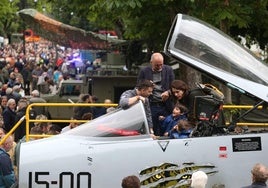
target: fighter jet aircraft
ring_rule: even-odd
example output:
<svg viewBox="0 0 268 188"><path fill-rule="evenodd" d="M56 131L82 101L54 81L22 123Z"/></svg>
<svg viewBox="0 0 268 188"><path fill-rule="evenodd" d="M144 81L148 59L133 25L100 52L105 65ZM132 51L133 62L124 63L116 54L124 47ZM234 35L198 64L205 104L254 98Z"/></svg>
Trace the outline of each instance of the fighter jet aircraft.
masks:
<svg viewBox="0 0 268 188"><path fill-rule="evenodd" d="M138 176L142 187L163 187L167 188L176 187L180 188L189 187L192 173L200 169L209 175L207 187L220 187L233 188L245 186L251 183L251 176L250 171L254 164L258 162L268 164L268 133L244 133L236 134L227 128L223 131L215 132L210 137L194 136L182 139L173 139L165 138L153 139L150 134L143 106L141 101L127 110L119 109L57 136L23 143L20 148L19 171L19 188L26 188L114 188L120 187L122 179L130 174ZM244 94L251 96L258 101L258 105L268 103L268 68L256 58L232 39L211 26L197 19L186 15L178 14L174 21L165 45L165 53L175 59L210 75L220 81ZM209 109L210 105L215 103L204 103L205 109Z"/></svg>

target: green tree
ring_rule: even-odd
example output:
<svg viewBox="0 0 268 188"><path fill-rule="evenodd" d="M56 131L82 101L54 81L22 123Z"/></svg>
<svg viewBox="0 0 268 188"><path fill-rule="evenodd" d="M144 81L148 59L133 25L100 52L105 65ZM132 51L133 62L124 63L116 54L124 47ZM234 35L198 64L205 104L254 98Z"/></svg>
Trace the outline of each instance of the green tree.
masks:
<svg viewBox="0 0 268 188"><path fill-rule="evenodd" d="M10 37L11 33L15 32L17 29L18 28L17 19L16 13L18 9L17 2L18 4L18 0L3 0L1 1L0 2L0 29L0 35L4 36L5 37Z"/></svg>

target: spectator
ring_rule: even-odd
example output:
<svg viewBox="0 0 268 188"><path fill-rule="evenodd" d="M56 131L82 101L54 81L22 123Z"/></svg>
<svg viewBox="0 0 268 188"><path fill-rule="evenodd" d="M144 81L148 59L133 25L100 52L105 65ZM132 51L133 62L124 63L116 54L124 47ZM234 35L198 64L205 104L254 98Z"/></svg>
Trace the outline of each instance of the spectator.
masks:
<svg viewBox="0 0 268 188"><path fill-rule="evenodd" d="M153 128L156 136L160 135L161 124L160 126L159 116L166 116L167 114L165 101L168 97L168 93L167 91L170 87L171 82L173 81L175 77L173 71L171 67L167 65L164 65L164 59L161 53L153 53L150 60L151 66L146 67L140 70L140 72L138 76L138 81L143 80L149 80L153 82L154 83L154 87L152 96L150 98L150 104L152 115L152 119L154 127Z"/></svg>
<svg viewBox="0 0 268 188"><path fill-rule="evenodd" d="M74 111L75 115L78 119L82 119L82 116L87 113L92 113L92 108L89 106L86 107L82 106L76 106L78 107L74 107ZM91 96L88 94L81 94L79 99L78 103L82 103L86 104L91 103Z"/></svg>
<svg viewBox="0 0 268 188"><path fill-rule="evenodd" d="M26 100L22 99L18 102L18 108L16 113L15 122L18 122L24 115L25 117L27 106L28 106L28 102ZM15 131L15 142L17 142L25 136L26 132L26 120L24 119L21 124Z"/></svg>
<svg viewBox="0 0 268 188"><path fill-rule="evenodd" d="M33 90L31 93L31 99L30 97L29 102L30 104L35 103L46 103L46 100L40 97L40 94L38 90ZM33 110L36 116L41 114L45 115L49 118L50 117L45 107L39 106L35 106L34 105Z"/></svg>
<svg viewBox="0 0 268 188"><path fill-rule="evenodd" d="M13 87L15 84L16 80L16 76L14 72L12 72L9 74L9 78L7 83L8 85L8 87L13 88Z"/></svg>
<svg viewBox="0 0 268 188"><path fill-rule="evenodd" d="M41 64L37 64L32 72L32 90L34 90L38 89L37 85L39 77L40 76L42 75L43 71L40 65Z"/></svg>
<svg viewBox="0 0 268 188"><path fill-rule="evenodd" d="M32 79L30 67L29 63L27 63L23 68L21 72L22 76L23 76L24 84L25 95L30 95L30 84Z"/></svg>
<svg viewBox="0 0 268 188"><path fill-rule="evenodd" d="M72 129L80 125L80 123L76 122L71 122L70 124L62 129L61 133L63 133ZM74 117L70 119L72 120L78 120L80 119L74 116Z"/></svg>
<svg viewBox="0 0 268 188"><path fill-rule="evenodd" d="M96 106L92 107L92 109L93 117L96 118L101 116L107 113L107 107L103 106L105 107L97 106ZM92 103L98 103L98 101L99 101L97 96L92 96ZM109 99L105 99L104 102L104 104L110 104L113 102Z"/></svg>
<svg viewBox="0 0 268 188"><path fill-rule="evenodd" d="M4 128L6 132L8 132L12 129L15 124L15 120L16 114L15 109L16 111L16 103L14 99L9 99L7 103L7 106L3 113Z"/></svg>
<svg viewBox="0 0 268 188"><path fill-rule="evenodd" d="M124 109L128 108L133 105L137 103L141 100L143 102L145 109L147 119L151 134L154 134L153 128L153 124L151 116L151 111L148 98L152 93L154 85L151 81L147 80L143 80L142 82L141 80L133 90L128 90L123 93L122 94L120 97L119 106L123 108Z"/></svg>
<svg viewBox="0 0 268 188"><path fill-rule="evenodd" d="M268 178L268 168L263 164L258 163L254 165L252 171L251 169L252 179L251 177L252 181L252 184L248 186L242 187L245 188L263 188L267 187L266 182Z"/></svg>
<svg viewBox="0 0 268 188"><path fill-rule="evenodd" d="M9 87L6 89L6 95L4 96L7 96L7 100L11 99L11 98L15 99L15 97L13 95L13 89Z"/></svg>
<svg viewBox="0 0 268 188"><path fill-rule="evenodd" d="M0 186L1 188L10 187L15 183L15 175L13 167L10 156L9 155L7 152L13 147L13 141L11 136L10 135L0 147L0 170L1 172L0 177L1 175L0 182ZM3 139L3 137L0 138Z"/></svg>
<svg viewBox="0 0 268 188"><path fill-rule="evenodd" d="M124 178L123 179L121 184L122 188L138 188L142 187L140 185L140 181L138 177L134 175L130 175L132 176L128 176Z"/></svg>
<svg viewBox="0 0 268 188"><path fill-rule="evenodd" d="M0 138L6 134L5 131L1 126L0 129Z"/></svg>
<svg viewBox="0 0 268 188"><path fill-rule="evenodd" d="M4 111L7 105L7 103L8 99L6 95L2 96L1 97L1 103L2 113Z"/></svg>
<svg viewBox="0 0 268 188"><path fill-rule="evenodd" d="M16 102L16 105L21 98L22 96L20 93L21 89L20 85L14 85L12 91L12 95Z"/></svg>
<svg viewBox="0 0 268 188"><path fill-rule="evenodd" d="M48 132L46 133L49 135L55 135L60 134L62 129L59 125L55 124L52 124L50 127Z"/></svg>
<svg viewBox="0 0 268 188"><path fill-rule="evenodd" d="M49 130L51 125L47 122L36 122L34 123L35 127L39 127L42 132L42 134L47 134ZM48 119L47 116L43 115L44 114L40 114L38 115L37 115L35 119L38 120L46 120Z"/></svg>
<svg viewBox="0 0 268 188"><path fill-rule="evenodd" d="M194 172L192 175L191 180L191 188L205 188L206 186L208 177L206 173L202 171L196 171L198 172Z"/></svg>
<svg viewBox="0 0 268 188"><path fill-rule="evenodd" d="M84 120L92 120L93 118L93 114L89 112L84 114L83 115L81 119Z"/></svg>

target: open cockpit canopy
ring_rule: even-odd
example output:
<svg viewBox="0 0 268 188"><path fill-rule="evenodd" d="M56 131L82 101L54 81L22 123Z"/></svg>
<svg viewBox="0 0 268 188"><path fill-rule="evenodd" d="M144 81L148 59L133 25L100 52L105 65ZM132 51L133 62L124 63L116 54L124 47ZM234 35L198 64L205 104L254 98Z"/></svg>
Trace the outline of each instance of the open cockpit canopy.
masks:
<svg viewBox="0 0 268 188"><path fill-rule="evenodd" d="M112 112L95 119L89 122L79 126L63 134L82 136L91 137L122 137L129 136L148 135L149 133L148 125L144 109L142 102L141 102L125 110L121 109L116 110Z"/></svg>
<svg viewBox="0 0 268 188"><path fill-rule="evenodd" d="M170 56L196 69L206 73L219 80L231 87L237 89L242 92L251 94L264 101L268 102L268 67L260 60L234 40L219 30L204 22L187 15L178 14L174 21L165 45L165 53Z"/></svg>

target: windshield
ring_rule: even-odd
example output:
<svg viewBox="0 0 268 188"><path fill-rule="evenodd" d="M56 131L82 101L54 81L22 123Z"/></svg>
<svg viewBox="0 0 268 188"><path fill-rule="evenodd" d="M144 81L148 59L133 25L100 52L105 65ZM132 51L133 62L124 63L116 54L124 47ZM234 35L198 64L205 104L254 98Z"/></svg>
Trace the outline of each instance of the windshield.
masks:
<svg viewBox="0 0 268 188"><path fill-rule="evenodd" d="M173 50L182 52L195 58L201 60L205 63L211 66L219 68L225 71L248 80L264 85L268 85L268 67L248 51L241 47L242 46L219 30L210 26L206 23L189 16L185 15L179 15L177 19L177 23L172 26L176 28L173 38L175 39L174 44L174 48ZM173 32L175 29L173 27Z"/></svg>
<svg viewBox="0 0 268 188"><path fill-rule="evenodd" d="M84 124L63 134L77 135L81 136L100 137L115 137L134 136L148 134L148 125L143 106L142 102L141 102L126 110L120 109L114 112L107 114L89 122Z"/></svg>

